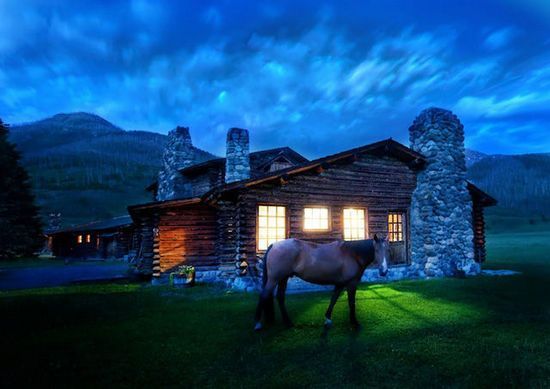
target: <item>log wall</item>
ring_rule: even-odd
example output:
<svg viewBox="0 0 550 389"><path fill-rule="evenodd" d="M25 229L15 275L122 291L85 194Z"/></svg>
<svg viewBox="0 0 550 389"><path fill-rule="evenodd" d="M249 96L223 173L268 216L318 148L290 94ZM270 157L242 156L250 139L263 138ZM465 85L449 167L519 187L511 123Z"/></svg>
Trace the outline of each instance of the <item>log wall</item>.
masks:
<svg viewBox="0 0 550 389"><path fill-rule="evenodd" d="M415 173L404 163L389 157L376 157L368 155L359 155L354 162L331 165L321 171L314 171L288 177L287 180L262 184L245 189L232 201L219 202L220 212L223 217L218 244L223 253L220 257L221 263L229 269L239 257L254 261L259 253L257 249L256 232L257 206L261 204L286 206L288 237L320 242L326 242L343 239L343 207L358 207L367 209L368 235L372 237L374 233L387 234L387 211L403 211L408 221L408 210L416 181ZM303 209L308 206L325 206L330 208L331 227L329 231L313 232L303 230Z"/></svg>
<svg viewBox="0 0 550 389"><path fill-rule="evenodd" d="M473 218L474 240L474 258L476 262L481 263L485 261L486 257L486 252L485 245L486 241L485 236L485 229L484 214L483 207L480 201L474 197L473 200Z"/></svg>
<svg viewBox="0 0 550 389"><path fill-rule="evenodd" d="M208 266L217 266L219 262L216 256L215 247L217 232L216 209L205 205L192 205L194 206L183 207L163 210L159 215L158 232L159 262L159 273L170 272L179 265Z"/></svg>

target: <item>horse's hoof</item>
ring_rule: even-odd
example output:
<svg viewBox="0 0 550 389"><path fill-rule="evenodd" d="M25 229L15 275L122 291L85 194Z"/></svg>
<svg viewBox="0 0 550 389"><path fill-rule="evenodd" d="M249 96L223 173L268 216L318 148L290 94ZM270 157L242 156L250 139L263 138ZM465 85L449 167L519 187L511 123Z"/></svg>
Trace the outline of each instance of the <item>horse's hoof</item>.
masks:
<svg viewBox="0 0 550 389"><path fill-rule="evenodd" d="M328 328L332 327L333 322L332 321L331 319L326 318L324 324L325 327Z"/></svg>
<svg viewBox="0 0 550 389"><path fill-rule="evenodd" d="M261 328L263 328L261 323L259 322L257 322L254 327L254 331L259 331L263 329Z"/></svg>

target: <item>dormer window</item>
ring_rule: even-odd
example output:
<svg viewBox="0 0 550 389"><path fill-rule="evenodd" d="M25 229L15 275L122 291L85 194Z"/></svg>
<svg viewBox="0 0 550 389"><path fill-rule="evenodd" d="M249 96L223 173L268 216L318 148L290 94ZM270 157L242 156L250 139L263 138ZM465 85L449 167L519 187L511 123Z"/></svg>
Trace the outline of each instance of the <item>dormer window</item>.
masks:
<svg viewBox="0 0 550 389"><path fill-rule="evenodd" d="M282 156L280 156L273 161L272 161L270 165L268 165L268 167L267 171L271 171L269 172L285 169L290 167L294 165L293 163L289 161L286 157Z"/></svg>

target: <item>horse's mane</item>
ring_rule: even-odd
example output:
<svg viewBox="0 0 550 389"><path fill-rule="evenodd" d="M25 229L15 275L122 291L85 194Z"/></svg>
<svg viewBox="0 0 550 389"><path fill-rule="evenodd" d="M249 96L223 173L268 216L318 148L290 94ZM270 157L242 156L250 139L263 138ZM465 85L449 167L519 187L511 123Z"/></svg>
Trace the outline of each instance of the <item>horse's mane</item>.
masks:
<svg viewBox="0 0 550 389"><path fill-rule="evenodd" d="M366 240L344 241L343 248L347 250L356 256L366 260L367 264L374 260L374 243L372 239Z"/></svg>

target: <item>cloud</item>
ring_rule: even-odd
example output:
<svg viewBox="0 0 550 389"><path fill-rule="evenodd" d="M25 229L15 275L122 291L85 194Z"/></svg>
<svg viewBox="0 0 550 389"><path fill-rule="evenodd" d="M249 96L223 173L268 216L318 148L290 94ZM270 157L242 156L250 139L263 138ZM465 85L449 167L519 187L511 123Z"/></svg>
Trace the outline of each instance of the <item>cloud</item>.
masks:
<svg viewBox="0 0 550 389"><path fill-rule="evenodd" d="M202 20L206 23L216 28L220 27L222 23L223 18L219 10L215 7L209 7L203 12L202 16Z"/></svg>
<svg viewBox="0 0 550 389"><path fill-rule="evenodd" d="M319 12L298 12L312 9L312 4L305 0L257 5L238 1L213 5L194 0L185 3L138 0L90 1L85 10L76 3L32 1L22 8L15 0L0 3L0 17L8 21L0 26L0 110L4 120L12 123L38 119L58 112L87 111L96 112L124 128L166 132L177 125L190 125L196 145L222 154L225 129L234 126L250 127L253 149L290 144L310 156L317 156L391 136L406 143L408 126L421 110L431 105L453 108L463 120L474 143L488 149L492 143L483 141L508 124L522 130L519 118L530 114L540 119L528 123L532 130L544 125L544 108L549 104L550 70L548 58L543 50L516 44L526 36L524 27L513 26L497 19L486 22L491 26L508 26L488 32L459 16L439 24L435 6L415 15L390 15L384 7L354 8L324 6ZM505 139L515 139L513 133L504 132Z"/></svg>
<svg viewBox="0 0 550 389"><path fill-rule="evenodd" d="M501 99L494 96L486 97L481 97L467 96L460 99L455 106L454 110L461 113L465 116L472 117L499 118L528 113L531 114L543 113L547 112L550 105L550 92L531 92L516 95Z"/></svg>
<svg viewBox="0 0 550 389"><path fill-rule="evenodd" d="M514 27L506 27L494 31L489 34L484 41L484 45L491 50L495 50L503 48L509 45L514 38L518 35L518 30Z"/></svg>

